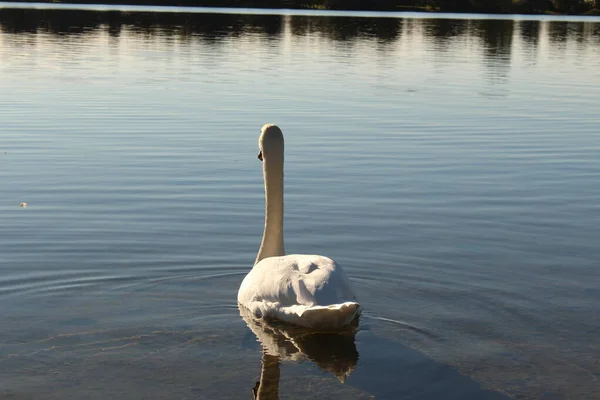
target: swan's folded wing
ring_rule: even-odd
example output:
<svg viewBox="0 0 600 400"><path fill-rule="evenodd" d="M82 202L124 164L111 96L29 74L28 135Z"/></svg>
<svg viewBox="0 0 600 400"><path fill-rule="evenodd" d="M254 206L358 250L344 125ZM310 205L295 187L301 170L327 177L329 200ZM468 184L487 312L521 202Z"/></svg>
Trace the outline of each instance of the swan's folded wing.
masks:
<svg viewBox="0 0 600 400"><path fill-rule="evenodd" d="M276 318L303 326L328 328L341 326L350 322L359 312L360 308L346 276L340 267L332 260L326 257L315 255L289 255L278 257L270 257L259 262L245 278L238 293L238 302L257 316Z"/></svg>

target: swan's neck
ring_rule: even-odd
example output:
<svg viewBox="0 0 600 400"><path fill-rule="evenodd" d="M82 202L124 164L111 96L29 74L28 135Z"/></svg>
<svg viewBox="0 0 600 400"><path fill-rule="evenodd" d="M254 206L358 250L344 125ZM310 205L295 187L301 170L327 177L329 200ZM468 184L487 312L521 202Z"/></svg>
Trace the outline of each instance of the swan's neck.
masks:
<svg viewBox="0 0 600 400"><path fill-rule="evenodd" d="M283 216L284 212L283 191L283 151L280 156L263 160L263 171L265 186L266 209L265 216L265 226L262 240L255 264L265 258L285 255L283 236Z"/></svg>

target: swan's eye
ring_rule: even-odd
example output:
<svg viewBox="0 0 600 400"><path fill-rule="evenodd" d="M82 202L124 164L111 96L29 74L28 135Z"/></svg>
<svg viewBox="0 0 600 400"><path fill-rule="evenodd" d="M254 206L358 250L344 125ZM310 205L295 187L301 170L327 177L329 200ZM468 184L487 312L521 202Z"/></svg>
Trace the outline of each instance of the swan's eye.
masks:
<svg viewBox="0 0 600 400"><path fill-rule="evenodd" d="M258 155L258 159L261 161L263 161L263 156L262 151L259 151Z"/></svg>

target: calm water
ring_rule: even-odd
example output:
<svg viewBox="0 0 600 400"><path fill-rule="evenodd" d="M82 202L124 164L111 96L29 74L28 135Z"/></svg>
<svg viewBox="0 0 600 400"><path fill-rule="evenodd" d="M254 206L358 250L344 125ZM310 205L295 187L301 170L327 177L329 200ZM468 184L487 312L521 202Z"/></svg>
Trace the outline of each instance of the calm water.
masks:
<svg viewBox="0 0 600 400"><path fill-rule="evenodd" d="M139 399L143 398L248 399L264 365L282 399L599 399L600 389L600 19L503 19L411 14L409 18L337 13L270 14L195 12L120 11L12 9L5 4L0 19L0 397L31 399ZM254 260L262 232L264 206L260 163L256 158L258 132L264 122L278 122L286 135L286 250L321 253L337 259L350 275L365 309L358 333L338 338L299 338L293 331L245 323L236 305L237 288ZM349 373L344 385L335 377Z"/></svg>

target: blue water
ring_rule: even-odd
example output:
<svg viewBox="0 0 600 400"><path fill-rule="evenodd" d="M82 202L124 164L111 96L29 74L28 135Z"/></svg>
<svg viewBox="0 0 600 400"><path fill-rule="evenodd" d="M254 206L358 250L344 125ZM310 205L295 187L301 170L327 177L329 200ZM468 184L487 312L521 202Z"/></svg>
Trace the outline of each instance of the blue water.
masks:
<svg viewBox="0 0 600 400"><path fill-rule="evenodd" d="M350 275L364 309L358 332L342 351L352 368L343 385L319 357L326 349L299 346L305 358L281 354L278 392L281 398L358 399L594 399L599 398L600 261L600 19L532 18L498 19L436 14L387 15L273 11L169 10L103 7L93 10L15 8L8 3L0 12L0 398L175 398L246 399L265 364L259 340L238 313L236 290L254 260L262 234L264 205L260 163L256 158L259 129L266 121L280 124L286 137L286 250L291 253L320 253L336 259ZM279 342L293 343L284 333Z"/></svg>

